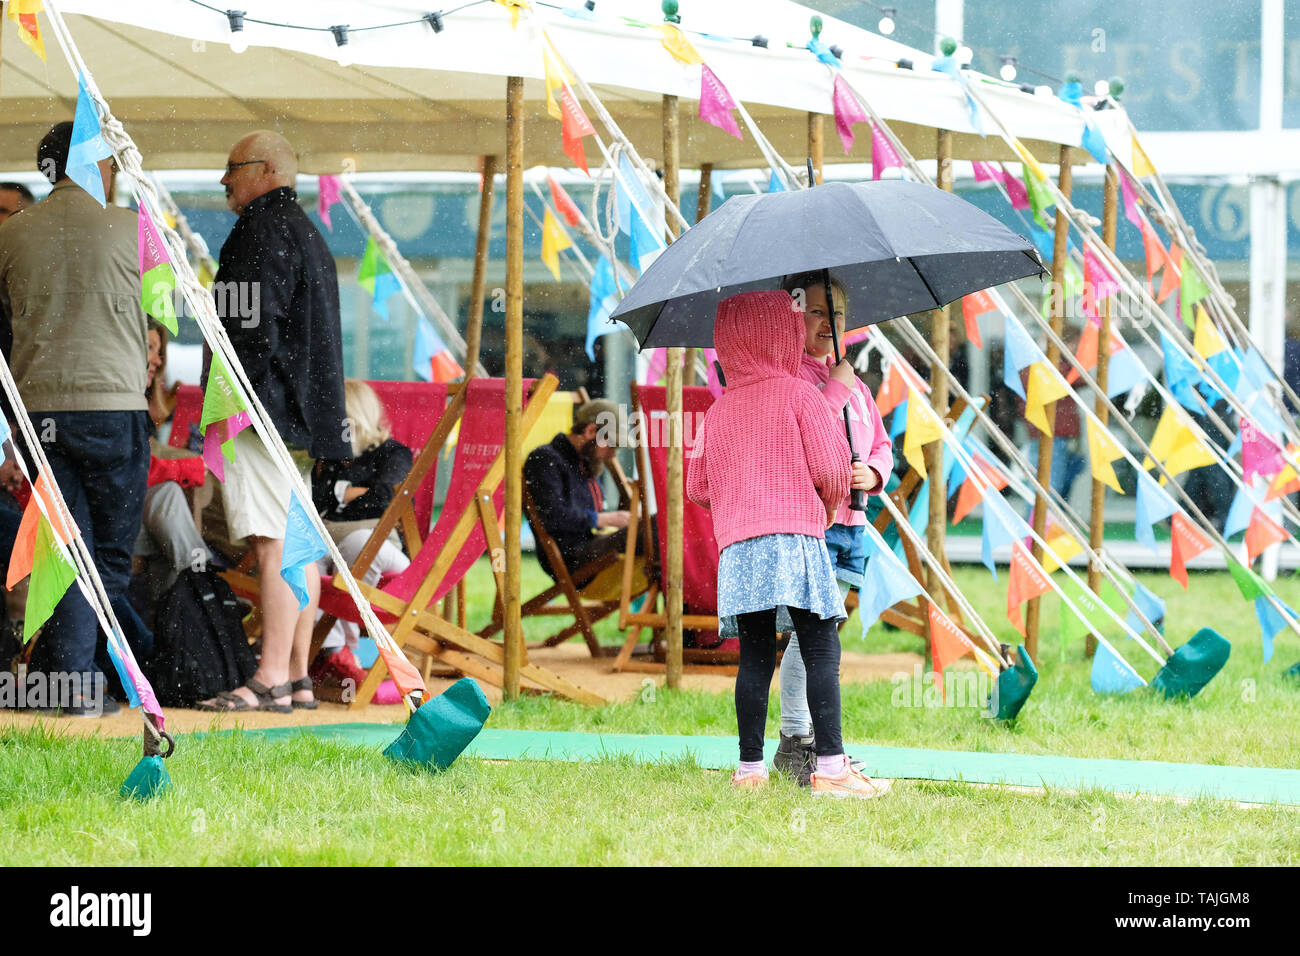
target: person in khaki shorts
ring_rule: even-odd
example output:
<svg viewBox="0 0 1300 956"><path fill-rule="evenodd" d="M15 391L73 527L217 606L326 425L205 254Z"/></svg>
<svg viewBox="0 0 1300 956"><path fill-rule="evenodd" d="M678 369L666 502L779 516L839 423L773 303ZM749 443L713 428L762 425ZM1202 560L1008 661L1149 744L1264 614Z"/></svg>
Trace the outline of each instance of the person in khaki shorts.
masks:
<svg viewBox="0 0 1300 956"><path fill-rule="evenodd" d="M256 394L289 450L308 488L314 460L341 460L353 457L346 414L337 278L333 256L296 200L297 157L289 143L277 133L259 130L243 138L232 148L222 181L230 209L240 216L221 251L214 289L218 313ZM309 603L302 611L280 572L291 489L260 438L251 427L238 434L222 491L231 540L247 539L258 560L264 644L258 670L244 685L201 704L200 709L222 711L258 709L287 713L295 707L315 708L307 657L320 588L319 573L313 563L306 568Z"/></svg>

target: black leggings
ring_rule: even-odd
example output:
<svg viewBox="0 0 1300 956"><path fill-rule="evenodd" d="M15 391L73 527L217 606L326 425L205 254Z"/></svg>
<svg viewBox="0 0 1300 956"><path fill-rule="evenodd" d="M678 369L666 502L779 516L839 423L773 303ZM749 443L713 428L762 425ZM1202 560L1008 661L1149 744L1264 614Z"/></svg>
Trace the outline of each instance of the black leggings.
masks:
<svg viewBox="0 0 1300 956"><path fill-rule="evenodd" d="M789 607L791 620L799 637L798 646L807 672L807 695L814 731L817 756L832 756L842 754L839 672L840 650L837 622L800 608ZM760 761L764 757L763 746L770 688L776 664L776 610L770 609L737 616L740 644L740 660L735 689L735 701L739 733L741 761Z"/></svg>

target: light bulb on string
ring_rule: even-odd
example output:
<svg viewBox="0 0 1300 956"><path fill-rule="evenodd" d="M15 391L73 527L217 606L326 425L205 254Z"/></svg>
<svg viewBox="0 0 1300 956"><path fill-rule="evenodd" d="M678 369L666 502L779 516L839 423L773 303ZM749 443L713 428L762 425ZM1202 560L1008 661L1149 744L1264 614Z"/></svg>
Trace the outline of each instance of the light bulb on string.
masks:
<svg viewBox="0 0 1300 956"><path fill-rule="evenodd" d="M973 59L973 52L971 48L963 44L954 52L954 60L960 65L970 64Z"/></svg>
<svg viewBox="0 0 1300 956"><path fill-rule="evenodd" d="M1094 88L1094 92L1097 97L1102 98L1108 97L1110 93L1110 85L1108 81L1104 79L1096 81Z"/></svg>
<svg viewBox="0 0 1300 956"><path fill-rule="evenodd" d="M334 25L329 28L334 37L336 45L335 60L342 67L348 67L354 62L349 42L348 25Z"/></svg>
<svg viewBox="0 0 1300 956"><path fill-rule="evenodd" d="M231 34L229 45L233 53L238 54L245 52L248 47L248 40L244 28L244 18L247 11L239 10L227 10L226 14L228 18Z"/></svg>
<svg viewBox="0 0 1300 956"><path fill-rule="evenodd" d="M882 10L882 16L878 23L878 32L883 35L888 36L893 34L896 27L895 18L897 10L893 7L884 7Z"/></svg>
<svg viewBox="0 0 1300 956"><path fill-rule="evenodd" d="M1004 56L1001 57L1000 77L1007 82L1012 82L1016 79L1017 73L1017 58L1012 56Z"/></svg>

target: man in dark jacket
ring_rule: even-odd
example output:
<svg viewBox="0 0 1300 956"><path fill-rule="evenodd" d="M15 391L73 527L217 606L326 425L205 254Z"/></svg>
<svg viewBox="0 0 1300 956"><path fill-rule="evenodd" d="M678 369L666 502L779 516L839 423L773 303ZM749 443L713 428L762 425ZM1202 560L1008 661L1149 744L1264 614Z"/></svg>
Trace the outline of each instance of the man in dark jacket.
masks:
<svg viewBox="0 0 1300 956"><path fill-rule="evenodd" d="M619 443L612 423L616 422L617 410L614 402L605 399L587 401L576 411L571 432L557 434L550 443L536 447L525 460L524 479L542 527L556 542L570 572L611 551L622 552L625 548L628 511L603 511L603 496L599 479L606 463L614 458ZM549 575L556 577L540 547L536 552L540 564ZM619 529L613 533L597 533L604 528Z"/></svg>
<svg viewBox="0 0 1300 956"><path fill-rule="evenodd" d="M257 396L290 451L308 488L314 460L352 458L347 432L337 278L333 255L298 203L294 190L298 160L289 143L277 133L261 130L244 137L232 148L223 178L228 206L240 217L222 249L214 288L219 316ZM234 461L227 465L223 496L232 541L246 536L258 559L263 630L263 652L257 673L243 686L203 704L204 709L235 710L258 708L287 712L292 705L315 707L306 661L321 584L314 563L306 566L309 603L303 611L280 573L291 485L252 428L236 435Z"/></svg>

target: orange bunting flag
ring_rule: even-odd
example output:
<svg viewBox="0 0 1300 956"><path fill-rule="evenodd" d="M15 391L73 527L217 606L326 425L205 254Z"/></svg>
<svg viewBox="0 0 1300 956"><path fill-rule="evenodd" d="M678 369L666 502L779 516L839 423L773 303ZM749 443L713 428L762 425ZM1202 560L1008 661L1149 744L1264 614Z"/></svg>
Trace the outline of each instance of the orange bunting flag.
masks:
<svg viewBox="0 0 1300 956"><path fill-rule="evenodd" d="M980 504L982 500L982 494L972 478L967 478L960 487L953 518L953 524L960 523L976 505Z"/></svg>
<svg viewBox="0 0 1300 956"><path fill-rule="evenodd" d="M1181 273L1183 254L1181 249L1176 242L1172 241L1166 258L1166 266L1162 275L1162 279L1159 291L1156 297L1159 304L1163 304L1166 300L1181 285Z"/></svg>
<svg viewBox="0 0 1300 956"><path fill-rule="evenodd" d="M1184 589L1188 588L1187 562L1211 547L1211 541L1180 511L1174 511L1171 522L1171 550L1170 575L1181 584Z"/></svg>
<svg viewBox="0 0 1300 956"><path fill-rule="evenodd" d="M972 453L972 460L989 480L995 489L1001 491L1009 486L1009 480L1002 470L990 462L979 453Z"/></svg>
<svg viewBox="0 0 1300 956"><path fill-rule="evenodd" d="M980 290L962 297L962 309L967 339L978 348L982 348L982 341L978 324L978 316L990 312L996 311L996 306L987 290Z"/></svg>
<svg viewBox="0 0 1300 956"><path fill-rule="evenodd" d="M1266 502L1271 501L1300 490L1300 476L1290 464L1285 464L1273 481L1265 497ZM1293 455L1296 449L1289 446L1289 450Z"/></svg>
<svg viewBox="0 0 1300 956"><path fill-rule="evenodd" d="M909 392L904 443L904 457L924 480L927 476L924 459L921 449L926 445L942 439L943 431L937 417L921 395L914 388L910 388Z"/></svg>
<svg viewBox="0 0 1300 956"><path fill-rule="evenodd" d="M586 160L582 138L595 133L595 129L568 87L561 88L560 102L562 115L562 136L563 150L583 172L590 175Z"/></svg>
<svg viewBox="0 0 1300 956"><path fill-rule="evenodd" d="M1136 177L1144 177L1156 173L1154 166L1147 155L1138 142L1136 135L1131 135L1132 145L1132 174Z"/></svg>
<svg viewBox="0 0 1300 956"><path fill-rule="evenodd" d="M581 220L582 215L576 204L564 189L548 173L547 180L553 205L569 226L573 227L578 225Z"/></svg>
<svg viewBox="0 0 1300 956"><path fill-rule="evenodd" d="M1153 294L1153 274L1168 262L1167 254L1161 241L1151 226L1143 218L1140 228L1142 235L1146 263L1148 292Z"/></svg>
<svg viewBox="0 0 1300 956"><path fill-rule="evenodd" d="M55 521L49 526L59 542L66 545L73 537L58 516L53 500L49 493L45 475L39 473L22 516L9 563L5 587L10 590L31 572L35 549L37 530L42 517L37 497L45 504L46 510Z"/></svg>
<svg viewBox="0 0 1300 956"><path fill-rule="evenodd" d="M928 610L934 681L939 688L946 694L942 675L945 668L967 654L974 655L975 649L967 636L932 601L928 601Z"/></svg>
<svg viewBox="0 0 1300 956"><path fill-rule="evenodd" d="M1045 362L1035 362L1030 366L1027 385L1025 418L1048 436L1053 435L1052 424L1047 420L1046 405L1055 402L1069 394L1069 390Z"/></svg>
<svg viewBox="0 0 1300 956"><path fill-rule="evenodd" d="M19 37L43 62L47 60L37 14L43 11L42 0L10 0L7 4L7 16L18 25Z"/></svg>
<svg viewBox="0 0 1300 956"><path fill-rule="evenodd" d="M1113 462L1124 457L1124 452L1107 429L1090 417L1087 422L1088 441L1092 475L1094 479L1110 487L1119 494L1124 493L1113 467Z"/></svg>
<svg viewBox="0 0 1300 956"><path fill-rule="evenodd" d="M889 371L885 376L876 398L877 409L883 417L888 414L907 398L907 386L899 370L901 360L896 358L891 364Z"/></svg>
<svg viewBox="0 0 1300 956"><path fill-rule="evenodd" d="M378 643L378 651L401 696L406 697L417 690L426 701L428 696L423 679L419 671L400 653L395 653L382 643Z"/></svg>
<svg viewBox="0 0 1300 956"><path fill-rule="evenodd" d="M1245 534L1248 562L1252 562L1269 547L1286 539L1288 535L1282 527L1257 507L1253 509L1251 519Z"/></svg>
<svg viewBox="0 0 1300 956"><path fill-rule="evenodd" d="M1084 324L1075 354L1078 364L1086 370L1091 370L1096 366L1098 359L1098 349L1100 330L1099 324L1089 321ZM1079 377L1078 369L1071 367L1066 376L1067 382L1072 385Z"/></svg>
<svg viewBox="0 0 1300 956"><path fill-rule="evenodd" d="M1048 577L1033 559L1021 541L1015 541L1012 545L1010 568L1010 576L1007 601L1007 615L1010 622L1022 636L1026 635L1026 629L1019 607L1026 601L1044 593L1051 587Z"/></svg>
<svg viewBox="0 0 1300 956"><path fill-rule="evenodd" d="M1226 350L1228 346L1213 323L1202 305L1196 304L1196 321L1193 344L1196 352L1202 357L1207 359Z"/></svg>

